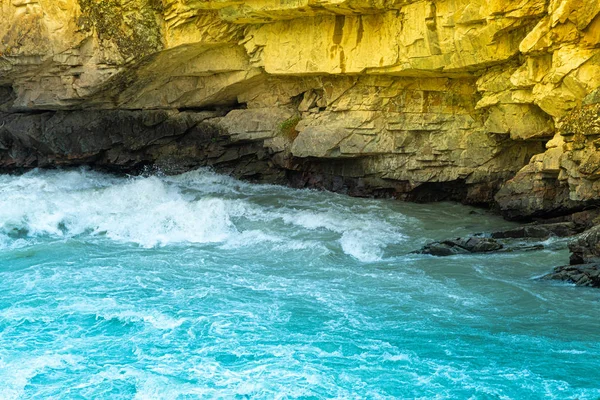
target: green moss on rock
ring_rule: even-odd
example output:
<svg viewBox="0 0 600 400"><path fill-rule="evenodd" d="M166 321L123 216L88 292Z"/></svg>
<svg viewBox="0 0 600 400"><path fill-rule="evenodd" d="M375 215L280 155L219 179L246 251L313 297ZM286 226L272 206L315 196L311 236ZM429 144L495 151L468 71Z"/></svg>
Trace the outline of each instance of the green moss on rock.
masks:
<svg viewBox="0 0 600 400"><path fill-rule="evenodd" d="M296 128L301 119L300 116L295 116L283 122L279 126L279 134L291 141L295 140L299 133Z"/></svg>

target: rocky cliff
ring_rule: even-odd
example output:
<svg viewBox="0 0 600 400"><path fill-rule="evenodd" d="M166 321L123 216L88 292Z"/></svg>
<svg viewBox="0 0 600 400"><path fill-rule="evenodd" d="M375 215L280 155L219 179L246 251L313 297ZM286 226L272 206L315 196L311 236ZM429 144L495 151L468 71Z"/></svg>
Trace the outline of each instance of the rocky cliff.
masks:
<svg viewBox="0 0 600 400"><path fill-rule="evenodd" d="M40 166L86 164L124 169L156 164L182 169L200 165L220 166L239 176L336 190L358 195L389 195L418 200L455 199L471 203L497 204L506 215L517 218L567 213L596 205L599 199L600 77L600 3L596 0L445 0L425 1L397 0L0 0L0 119L0 168L9 169Z"/></svg>

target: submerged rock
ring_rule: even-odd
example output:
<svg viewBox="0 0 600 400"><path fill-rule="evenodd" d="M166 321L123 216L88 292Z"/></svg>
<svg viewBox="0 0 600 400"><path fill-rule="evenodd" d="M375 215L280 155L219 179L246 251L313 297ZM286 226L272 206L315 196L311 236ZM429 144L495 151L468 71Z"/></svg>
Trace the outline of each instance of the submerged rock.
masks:
<svg viewBox="0 0 600 400"><path fill-rule="evenodd" d="M556 267L553 272L540 278L546 280L556 280L573 283L579 286L600 288L600 264L581 264L579 265L572 265Z"/></svg>
<svg viewBox="0 0 600 400"><path fill-rule="evenodd" d="M495 239L482 237L471 237L466 239L460 238L431 243L425 246L416 253L438 256L448 256L460 254L482 253L486 253L500 250L505 247Z"/></svg>

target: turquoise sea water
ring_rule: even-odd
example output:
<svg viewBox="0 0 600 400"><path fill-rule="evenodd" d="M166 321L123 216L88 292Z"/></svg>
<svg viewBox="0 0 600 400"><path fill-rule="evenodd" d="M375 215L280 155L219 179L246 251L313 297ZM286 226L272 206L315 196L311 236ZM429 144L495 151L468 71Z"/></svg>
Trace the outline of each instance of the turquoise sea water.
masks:
<svg viewBox="0 0 600 400"><path fill-rule="evenodd" d="M409 254L429 241L513 226L492 215L454 204L417 205L388 200L353 199L334 194L249 184L202 170L174 177L124 178L81 170L34 172L21 176L0 176L0 399L156 399L235 398L374 399L383 398L462 399L596 399L600 397L600 291L534 280L569 258L563 242L549 240L544 251L444 258Z"/></svg>

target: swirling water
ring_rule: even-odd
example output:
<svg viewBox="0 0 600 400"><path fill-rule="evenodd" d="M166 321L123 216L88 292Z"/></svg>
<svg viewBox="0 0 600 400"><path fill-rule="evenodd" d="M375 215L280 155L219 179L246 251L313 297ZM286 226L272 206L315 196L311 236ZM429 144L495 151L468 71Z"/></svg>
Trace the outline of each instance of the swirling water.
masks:
<svg viewBox="0 0 600 400"><path fill-rule="evenodd" d="M568 258L563 242L548 242L544 251L438 258L410 253L428 241L513 226L492 215L454 204L417 205L388 200L354 199L335 194L250 184L202 170L177 176L117 177L84 170L68 171L34 171L21 176L0 175L0 398L181 399L210 398L350 398L595 399L600 397L600 291L534 280Z"/></svg>

